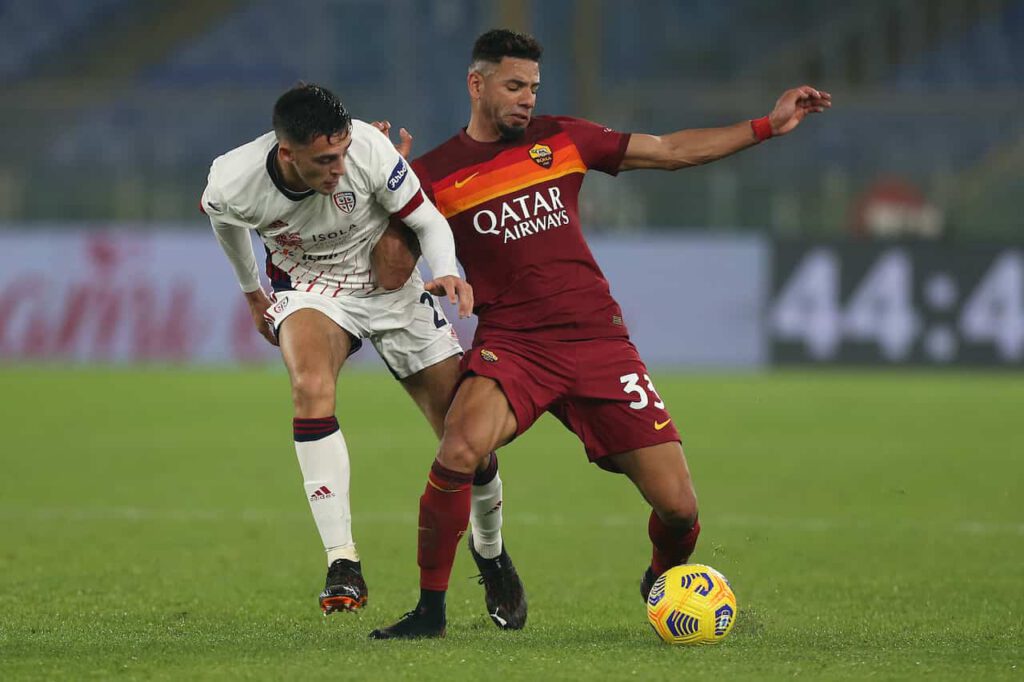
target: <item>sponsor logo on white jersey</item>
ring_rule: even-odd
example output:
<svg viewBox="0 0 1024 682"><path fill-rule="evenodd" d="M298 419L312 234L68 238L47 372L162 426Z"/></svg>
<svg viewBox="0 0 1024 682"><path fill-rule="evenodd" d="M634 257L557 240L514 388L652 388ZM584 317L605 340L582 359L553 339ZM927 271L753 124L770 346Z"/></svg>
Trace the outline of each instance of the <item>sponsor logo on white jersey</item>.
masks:
<svg viewBox="0 0 1024 682"><path fill-rule="evenodd" d="M318 255L303 254L302 259L303 261L318 262L329 261L339 257L339 252L333 252L328 254Z"/></svg>
<svg viewBox="0 0 1024 682"><path fill-rule="evenodd" d="M387 186L389 190L393 192L397 190L403 183L408 174L408 168L403 159L400 159L392 171L387 181Z"/></svg>
<svg viewBox="0 0 1024 682"><path fill-rule="evenodd" d="M347 236L357 225L353 223L346 226L341 226L334 230L327 232L315 234L310 237L310 242L315 245L318 244L332 243L340 240L344 240Z"/></svg>

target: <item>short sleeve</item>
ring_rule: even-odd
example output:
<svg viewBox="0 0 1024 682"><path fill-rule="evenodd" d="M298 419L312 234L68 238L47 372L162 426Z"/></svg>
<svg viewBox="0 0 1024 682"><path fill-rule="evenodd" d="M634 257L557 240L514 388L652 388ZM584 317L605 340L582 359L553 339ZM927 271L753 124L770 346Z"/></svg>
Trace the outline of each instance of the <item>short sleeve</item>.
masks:
<svg viewBox="0 0 1024 682"><path fill-rule="evenodd" d="M411 213L411 206L422 202L419 180L408 162L400 156L387 138L380 134L371 136L373 147L373 176L371 180L375 198L382 207L392 215Z"/></svg>
<svg viewBox="0 0 1024 682"><path fill-rule="evenodd" d="M556 117L563 129L571 138L588 169L597 170L612 175L618 174L631 134L619 132L584 119L568 117Z"/></svg>

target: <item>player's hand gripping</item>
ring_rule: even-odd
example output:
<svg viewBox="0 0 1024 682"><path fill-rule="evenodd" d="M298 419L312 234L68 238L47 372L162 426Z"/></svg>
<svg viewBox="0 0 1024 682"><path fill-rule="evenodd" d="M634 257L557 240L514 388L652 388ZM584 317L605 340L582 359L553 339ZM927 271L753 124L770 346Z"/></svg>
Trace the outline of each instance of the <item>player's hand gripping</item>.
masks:
<svg viewBox="0 0 1024 682"><path fill-rule="evenodd" d="M831 107L831 95L807 85L788 90L782 94L769 115L769 119L773 136L779 136L787 134L797 127L804 117L812 113L820 113Z"/></svg>
<svg viewBox="0 0 1024 682"><path fill-rule="evenodd" d="M395 146L396 151L404 158L408 158L411 152L413 139L412 135L404 127L399 129L400 143ZM390 131L391 125L389 121L384 120L382 121L374 121L370 124L381 131L384 135L390 139Z"/></svg>
<svg viewBox="0 0 1024 682"><path fill-rule="evenodd" d="M279 344L273 329L272 320L267 312L273 303L273 302L261 288L244 294L249 307L251 316L256 327L260 334L270 343L275 346Z"/></svg>
<svg viewBox="0 0 1024 682"><path fill-rule="evenodd" d="M424 289L433 295L440 296L446 296L451 304L457 305L459 318L467 318L471 315L474 303L472 286L467 282L456 276L446 276L431 280L424 285Z"/></svg>

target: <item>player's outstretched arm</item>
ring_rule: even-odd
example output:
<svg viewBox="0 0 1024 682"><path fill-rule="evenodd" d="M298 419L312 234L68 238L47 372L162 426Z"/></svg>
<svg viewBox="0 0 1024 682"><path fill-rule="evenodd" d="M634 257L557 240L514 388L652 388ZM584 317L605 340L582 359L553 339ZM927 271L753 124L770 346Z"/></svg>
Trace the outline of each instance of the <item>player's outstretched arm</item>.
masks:
<svg viewBox="0 0 1024 682"><path fill-rule="evenodd" d="M808 114L823 112L831 106L831 94L806 85L783 92L768 116L750 121L746 121L727 127L683 130L660 136L641 134L632 134L619 170L648 169L674 170L704 164L730 155L754 145L766 139L787 134L797 127Z"/></svg>

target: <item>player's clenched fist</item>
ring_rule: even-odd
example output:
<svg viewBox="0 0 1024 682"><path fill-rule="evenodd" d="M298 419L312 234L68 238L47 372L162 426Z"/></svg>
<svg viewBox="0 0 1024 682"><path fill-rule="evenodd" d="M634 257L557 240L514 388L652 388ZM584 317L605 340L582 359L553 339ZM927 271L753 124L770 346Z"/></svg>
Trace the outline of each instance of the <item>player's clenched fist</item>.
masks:
<svg viewBox="0 0 1024 682"><path fill-rule="evenodd" d="M433 295L440 296L446 296L454 306L457 302L459 318L466 318L471 315L474 303L472 285L458 277L452 276L445 276L431 280L424 285L424 289Z"/></svg>

